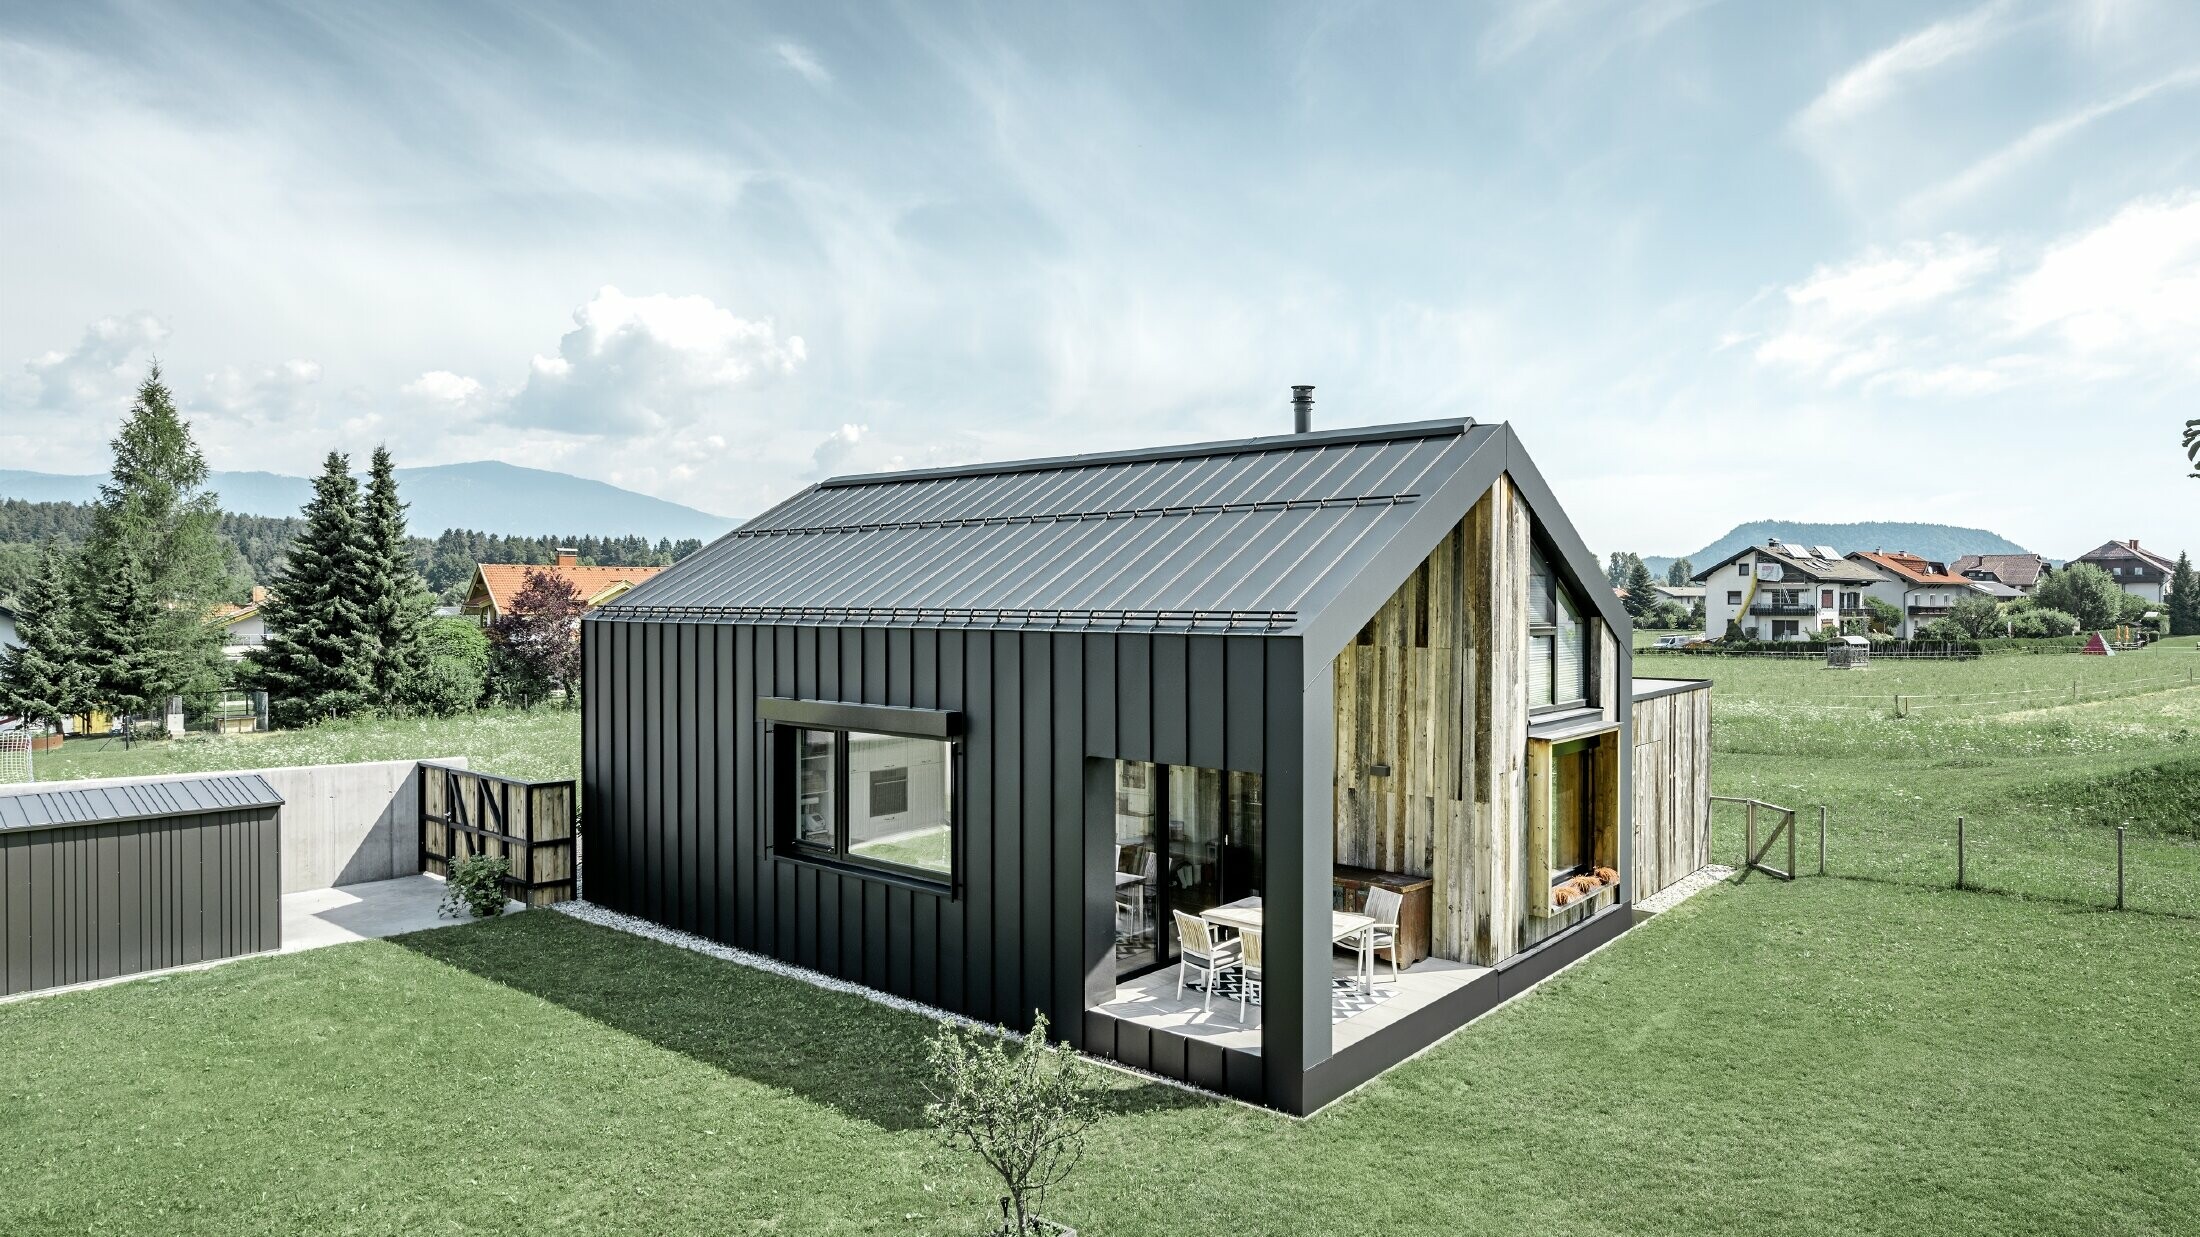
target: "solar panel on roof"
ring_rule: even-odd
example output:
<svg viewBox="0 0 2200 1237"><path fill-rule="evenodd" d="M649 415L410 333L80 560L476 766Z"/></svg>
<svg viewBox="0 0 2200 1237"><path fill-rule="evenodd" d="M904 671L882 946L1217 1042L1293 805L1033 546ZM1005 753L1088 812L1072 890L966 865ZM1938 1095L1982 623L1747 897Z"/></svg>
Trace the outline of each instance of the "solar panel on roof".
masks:
<svg viewBox="0 0 2200 1237"><path fill-rule="evenodd" d="M1823 545L1814 546L1814 551L1817 557L1830 561L1840 557L1839 552L1829 546Z"/></svg>

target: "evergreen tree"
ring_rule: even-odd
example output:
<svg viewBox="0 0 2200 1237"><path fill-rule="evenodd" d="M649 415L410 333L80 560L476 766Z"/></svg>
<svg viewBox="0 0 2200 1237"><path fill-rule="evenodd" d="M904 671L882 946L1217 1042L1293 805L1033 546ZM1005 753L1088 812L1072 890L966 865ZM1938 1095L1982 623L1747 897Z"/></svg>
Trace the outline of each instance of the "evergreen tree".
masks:
<svg viewBox="0 0 2200 1237"><path fill-rule="evenodd" d="M391 457L386 448L378 447L373 455L364 507L365 579L363 600L365 633L371 641L369 679L372 700L379 708L395 708L408 684L427 664L425 635L435 604L416 572L406 532L405 504L400 501Z"/></svg>
<svg viewBox="0 0 2200 1237"><path fill-rule="evenodd" d="M2195 572L2187 554L2181 552L2170 581L2170 591L2167 607L2171 635L2200 635L2200 573Z"/></svg>
<svg viewBox="0 0 2200 1237"><path fill-rule="evenodd" d="M252 681L269 694L271 715L278 725L293 726L359 711L370 701L375 643L367 628L368 545L362 524L358 488L343 454L331 451L314 483L314 495L302 513L306 528L294 543L261 611L267 627L266 643L250 652Z"/></svg>
<svg viewBox="0 0 2200 1237"><path fill-rule="evenodd" d="M55 543L49 541L44 548L36 574L26 583L15 611L20 646L0 650L0 706L23 716L26 720L47 722L58 728L62 718L86 711L94 680L79 630L72 593L74 577L71 567Z"/></svg>
<svg viewBox="0 0 2200 1237"><path fill-rule="evenodd" d="M1694 572L1691 561L1684 557L1676 560L1669 566L1666 576L1666 583L1673 587L1684 587L1690 585Z"/></svg>
<svg viewBox="0 0 2200 1237"><path fill-rule="evenodd" d="M92 703L120 716L142 715L164 705L172 687L166 649L161 646L158 630L162 616L158 601L146 585L145 574L135 560L126 557L104 577L97 580L88 605L79 608L89 633L86 639L88 658L95 677L88 694Z"/></svg>
<svg viewBox="0 0 2200 1237"><path fill-rule="evenodd" d="M231 551L220 537L217 497L204 489L208 468L155 363L140 386L129 415L111 443L113 461L92 513L92 525L82 553L77 609L86 622L108 623L118 605L133 611L142 604L150 607L152 621L131 626L128 649L115 644L119 633L87 627L85 637L101 661L112 651L132 663L126 668L101 665L102 684L132 684L141 708L171 695L211 689L220 676L220 632L203 620L231 586L228 569ZM141 599L120 594L114 586L125 574L133 574Z"/></svg>
<svg viewBox="0 0 2200 1237"><path fill-rule="evenodd" d="M1633 557L1624 586L1628 592L1623 605L1631 617L1638 618L1654 610L1663 597L1656 591L1656 583L1645 563L1638 557Z"/></svg>

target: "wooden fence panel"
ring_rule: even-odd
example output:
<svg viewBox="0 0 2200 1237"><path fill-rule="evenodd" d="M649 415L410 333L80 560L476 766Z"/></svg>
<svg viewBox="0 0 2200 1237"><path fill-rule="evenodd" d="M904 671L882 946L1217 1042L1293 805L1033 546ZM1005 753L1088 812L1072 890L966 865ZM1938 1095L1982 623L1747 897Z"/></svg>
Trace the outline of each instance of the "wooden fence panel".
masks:
<svg viewBox="0 0 2200 1237"><path fill-rule="evenodd" d="M531 782L433 764L422 764L420 782L421 859L424 872L447 877L453 860L479 855L506 859L510 870L504 882L510 896L530 906L541 906L576 898L577 842L575 826L576 787L572 781Z"/></svg>

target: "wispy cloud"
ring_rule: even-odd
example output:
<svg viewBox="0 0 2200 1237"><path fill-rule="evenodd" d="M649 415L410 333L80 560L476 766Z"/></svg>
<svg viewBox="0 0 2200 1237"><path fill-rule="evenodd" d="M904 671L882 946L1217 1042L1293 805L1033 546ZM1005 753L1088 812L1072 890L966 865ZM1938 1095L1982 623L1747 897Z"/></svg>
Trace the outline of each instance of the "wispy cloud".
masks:
<svg viewBox="0 0 2200 1237"><path fill-rule="evenodd" d="M1833 79L1796 119L1800 128L1821 129L1867 112L1895 94L1911 80L1974 53L2008 33L2009 0L1994 0L1959 16L1935 22L1875 52Z"/></svg>
<svg viewBox="0 0 2200 1237"><path fill-rule="evenodd" d="M819 60L812 50L802 44L792 40L779 40L772 45L773 52L784 65L818 87L825 87L832 84L833 76Z"/></svg>

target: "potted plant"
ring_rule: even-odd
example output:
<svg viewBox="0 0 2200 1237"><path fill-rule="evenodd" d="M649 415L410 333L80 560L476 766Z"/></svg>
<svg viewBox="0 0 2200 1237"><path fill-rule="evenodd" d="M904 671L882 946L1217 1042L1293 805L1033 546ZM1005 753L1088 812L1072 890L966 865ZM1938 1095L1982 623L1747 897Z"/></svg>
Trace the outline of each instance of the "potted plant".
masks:
<svg viewBox="0 0 2200 1237"><path fill-rule="evenodd" d="M1000 1199L1002 1220L995 1237L1074 1237L1074 1230L1039 1216L1047 1190L1065 1180L1081 1158L1086 1134L1098 1118L1098 1106L1085 1079L1077 1072L1074 1053L1046 1041L1047 1019L1038 1012L1031 1032L1012 1050L1007 1034L943 1026L928 1044L933 1100L924 1110L950 1148L975 1152L999 1175L1006 1193Z"/></svg>

